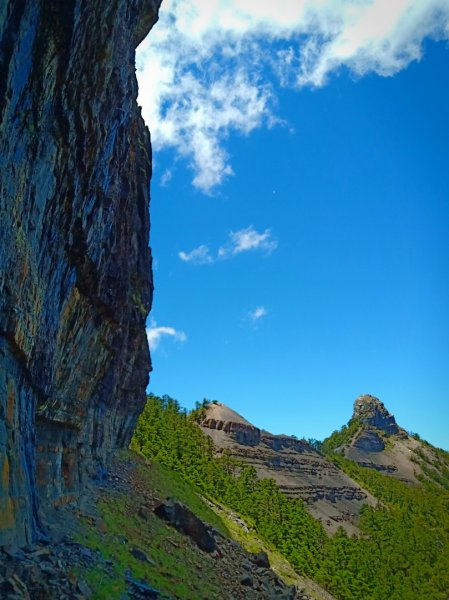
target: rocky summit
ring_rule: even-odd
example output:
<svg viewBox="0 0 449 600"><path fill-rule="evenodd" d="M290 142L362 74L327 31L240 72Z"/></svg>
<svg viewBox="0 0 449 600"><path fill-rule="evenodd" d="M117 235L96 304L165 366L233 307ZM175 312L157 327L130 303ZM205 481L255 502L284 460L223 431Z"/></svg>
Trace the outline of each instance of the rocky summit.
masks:
<svg viewBox="0 0 449 600"><path fill-rule="evenodd" d="M3 0L0 9L0 359L0 544L27 543L45 531L45 516L52 507L77 500L87 477L102 473L112 448L128 445L136 419L143 406L150 362L144 324L152 301L151 255L149 248L149 184L151 173L150 137L136 101L135 50L157 19L160 0L102 0L97 2L42 0Z"/></svg>
<svg viewBox="0 0 449 600"><path fill-rule="evenodd" d="M399 428L393 415L387 410L382 402L377 398L368 394L359 396L355 401L354 406L353 419L356 419L367 425L378 429L389 435L396 434L399 432Z"/></svg>
<svg viewBox="0 0 449 600"><path fill-rule="evenodd" d="M347 427L343 442L335 450L347 458L356 462L361 466L371 468L410 484L417 484L424 473L422 466L423 461L431 464L435 462L435 457L433 451L419 440L409 434L397 424L395 417L387 409L379 399L371 395L366 394L360 396L355 400L353 415Z"/></svg>
<svg viewBox="0 0 449 600"><path fill-rule="evenodd" d="M321 520L327 529L333 533L341 524L350 534L356 532L358 516L363 505L375 503L372 497L338 467L326 458L307 442L288 435L276 435L255 427L240 415L222 403L212 403L207 408L205 416L201 424L202 430L211 437L218 452L228 451L237 458L255 467L259 478L273 478L287 496L300 498L305 501L312 515Z"/></svg>

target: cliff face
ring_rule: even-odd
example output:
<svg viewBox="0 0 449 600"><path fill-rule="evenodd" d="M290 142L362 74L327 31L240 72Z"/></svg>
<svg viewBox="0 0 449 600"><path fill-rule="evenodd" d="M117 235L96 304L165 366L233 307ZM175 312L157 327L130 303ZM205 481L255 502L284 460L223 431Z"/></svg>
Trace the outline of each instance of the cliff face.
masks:
<svg viewBox="0 0 449 600"><path fill-rule="evenodd" d="M145 332L145 320L151 304L152 286L148 207L151 170L150 138L136 102L135 48L156 21L160 0L104 0L92 3L79 0L6 0L0 7L0 411L0 544L23 543L39 534L43 518L51 507L75 499L87 475L101 471L111 448L127 445L137 416L144 403L150 362Z"/></svg>
<svg viewBox="0 0 449 600"><path fill-rule="evenodd" d="M389 435L391 435L399 433L399 428L396 422L394 415L391 414L380 400L374 396L367 394L357 397L354 403L353 419L357 419L366 425L380 430Z"/></svg>
<svg viewBox="0 0 449 600"><path fill-rule="evenodd" d="M260 478L273 478L287 496L300 498L304 500L313 516L322 520L323 524L330 532L334 532L341 524L350 534L358 531L357 524L358 516L363 505L375 503L372 497L334 464L321 455L308 442L286 435L275 435L254 426L237 413L221 403L209 405L201 425L204 432L211 437L218 451L229 450L233 456L253 466Z"/></svg>

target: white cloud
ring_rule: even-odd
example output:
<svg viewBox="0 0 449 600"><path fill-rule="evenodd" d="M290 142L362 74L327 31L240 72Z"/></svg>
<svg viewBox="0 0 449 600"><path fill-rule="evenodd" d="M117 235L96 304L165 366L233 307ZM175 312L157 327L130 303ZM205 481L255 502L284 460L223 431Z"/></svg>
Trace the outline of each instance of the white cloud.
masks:
<svg viewBox="0 0 449 600"><path fill-rule="evenodd" d="M210 264L214 262L218 259L228 259L243 252L254 250L262 251L266 254L271 254L277 247L277 242L272 236L270 228L261 233L258 232L251 226L238 231L229 233L229 239L227 243L219 248L216 256L211 255L208 245L201 245L189 252L181 251L177 254L183 262L189 262L193 264Z"/></svg>
<svg viewBox="0 0 449 600"><path fill-rule="evenodd" d="M258 233L251 225L247 228L234 232L230 232L230 239L227 244L219 248L218 255L221 258L228 258L231 256L244 252L252 250L259 250L269 254L277 248L277 241L271 237L271 229L266 229L263 233Z"/></svg>
<svg viewBox="0 0 449 600"><path fill-rule="evenodd" d="M257 321L268 314L268 312L265 307L261 306L257 307L248 313L248 317L253 321Z"/></svg>
<svg viewBox="0 0 449 600"><path fill-rule="evenodd" d="M210 254L209 249L206 245L200 245L200 246L187 253L183 251L178 252L178 257L185 262L190 262L194 264L208 264L213 262L213 258Z"/></svg>
<svg viewBox="0 0 449 600"><path fill-rule="evenodd" d="M234 172L224 142L232 131L247 135L257 128L278 122L274 115L277 85L294 87L324 85L331 74L344 65L359 77L369 72L389 77L421 57L423 39L449 39L449 2L445 0L276 0L164 0L160 12L160 20L138 49L139 98L145 119L151 128L154 148L173 147L179 155L188 160L194 173L193 184L208 194Z"/></svg>
<svg viewBox="0 0 449 600"><path fill-rule="evenodd" d="M160 185L163 187L167 186L170 181L171 180L173 175L172 170L166 168L162 175L160 181Z"/></svg>
<svg viewBox="0 0 449 600"><path fill-rule="evenodd" d="M149 327L146 330L150 351L155 351L158 347L161 340L164 336L172 337L174 339L180 342L184 342L187 340L187 336L183 331L179 331L172 327L162 326L157 326L157 323L153 320L152 320Z"/></svg>

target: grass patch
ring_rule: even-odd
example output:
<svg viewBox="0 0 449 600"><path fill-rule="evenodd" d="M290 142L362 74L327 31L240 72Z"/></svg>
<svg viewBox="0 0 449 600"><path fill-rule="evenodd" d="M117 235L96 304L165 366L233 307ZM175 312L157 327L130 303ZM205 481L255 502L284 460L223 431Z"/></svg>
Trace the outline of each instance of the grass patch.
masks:
<svg viewBox="0 0 449 600"><path fill-rule="evenodd" d="M113 576L104 569L93 568L83 572L83 578L94 593L93 598L96 600L108 600L114 598L122 598L126 591L125 581L118 571Z"/></svg>
<svg viewBox="0 0 449 600"><path fill-rule="evenodd" d="M149 510L144 518L138 514L142 499L138 489L135 494L104 491L97 503L100 525L86 521L84 533L78 537L78 541L91 548L100 551L104 559L113 561L113 566L109 568L105 565L79 573L92 590L94 600L120 599L126 591L126 573L131 574L133 578L143 581L162 592L161 598L174 597L187 600L198 599L223 600L223 583L217 574L213 557L199 550L191 540L163 522ZM212 511L188 484L165 468L153 464L139 466L136 472L140 484L159 497L175 497L185 504L201 518L223 532L228 531L219 516ZM146 553L150 562L140 561L131 554L133 547Z"/></svg>
<svg viewBox="0 0 449 600"><path fill-rule="evenodd" d="M193 487L177 474L161 464L147 462L146 466L141 464L138 468L139 474L147 486L158 496L162 499L175 498L184 504L202 520L216 529L224 535L229 537L229 531L222 518L213 511L198 494Z"/></svg>

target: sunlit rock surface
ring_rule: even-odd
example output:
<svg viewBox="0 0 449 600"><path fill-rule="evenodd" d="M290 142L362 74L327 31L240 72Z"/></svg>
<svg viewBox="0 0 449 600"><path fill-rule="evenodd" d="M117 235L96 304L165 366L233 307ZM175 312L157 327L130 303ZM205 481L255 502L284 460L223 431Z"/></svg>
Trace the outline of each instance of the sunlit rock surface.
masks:
<svg viewBox="0 0 449 600"><path fill-rule="evenodd" d="M145 321L152 299L151 255L148 247L149 225L148 207L151 170L150 137L136 102L135 49L157 19L160 0L103 0L89 3L81 0L3 0L0 7L0 512L0 544L25 543L40 533L50 507L76 499L87 476L101 474L111 448L127 445L136 418L144 403L150 362L145 332Z"/></svg>
<svg viewBox="0 0 449 600"><path fill-rule="evenodd" d="M345 457L355 461L361 466L371 468L390 476L400 479L410 484L418 483L417 475L423 475L418 463L416 451L422 447L421 443L409 436L405 430L399 427L393 414L388 411L383 403L377 397L367 394L358 397L354 403L353 419L358 422L359 426L352 437L339 450Z"/></svg>
<svg viewBox="0 0 449 600"><path fill-rule="evenodd" d="M318 452L307 442L288 435L276 435L257 428L237 413L222 403L208 405L205 417L201 424L204 433L210 436L219 452L228 451L235 457L254 467L260 478L273 478L287 496L300 498L305 501L312 515L321 520L326 528L331 532L335 532L341 525L350 533L358 532L358 517L363 504L374 504L374 499L353 480L334 464Z"/></svg>

